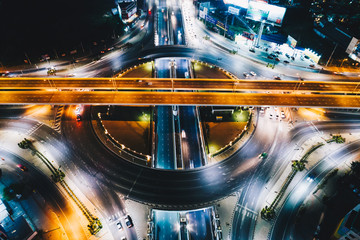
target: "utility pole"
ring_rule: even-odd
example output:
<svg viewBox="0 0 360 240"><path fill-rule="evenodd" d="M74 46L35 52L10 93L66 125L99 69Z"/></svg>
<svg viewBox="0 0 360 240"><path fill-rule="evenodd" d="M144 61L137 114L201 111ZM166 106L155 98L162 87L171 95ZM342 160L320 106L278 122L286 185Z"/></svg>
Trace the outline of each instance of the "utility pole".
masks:
<svg viewBox="0 0 360 240"><path fill-rule="evenodd" d="M227 12L225 25L224 28L224 38L226 33L226 28L228 20L229 13Z"/></svg>

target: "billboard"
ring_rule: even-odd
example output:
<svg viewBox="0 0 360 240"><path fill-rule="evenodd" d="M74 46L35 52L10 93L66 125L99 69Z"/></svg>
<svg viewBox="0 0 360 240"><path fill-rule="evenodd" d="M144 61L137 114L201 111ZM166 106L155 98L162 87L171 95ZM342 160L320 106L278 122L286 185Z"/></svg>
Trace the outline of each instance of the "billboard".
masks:
<svg viewBox="0 0 360 240"><path fill-rule="evenodd" d="M289 46L290 47L294 49L296 46L297 42L294 38L289 35L288 34L287 43Z"/></svg>
<svg viewBox="0 0 360 240"><path fill-rule="evenodd" d="M228 13L235 15L239 15L240 11L240 9L230 6L228 8Z"/></svg>
<svg viewBox="0 0 360 240"><path fill-rule="evenodd" d="M255 35L248 32L244 31L242 34L243 37L252 41L254 40L255 36Z"/></svg>
<svg viewBox="0 0 360 240"><path fill-rule="evenodd" d="M230 4L240 7L247 9L248 7L249 0L224 0L225 5L226 4Z"/></svg>
<svg viewBox="0 0 360 240"><path fill-rule="evenodd" d="M350 58L358 62L360 62L360 43L359 39L353 37L351 41L346 50L346 53L348 53Z"/></svg>
<svg viewBox="0 0 360 240"><path fill-rule="evenodd" d="M250 1L249 3L246 17L255 21L265 21L266 23L270 23L281 27L283 19L286 11L286 8L280 7L262 2L260 2Z"/></svg>

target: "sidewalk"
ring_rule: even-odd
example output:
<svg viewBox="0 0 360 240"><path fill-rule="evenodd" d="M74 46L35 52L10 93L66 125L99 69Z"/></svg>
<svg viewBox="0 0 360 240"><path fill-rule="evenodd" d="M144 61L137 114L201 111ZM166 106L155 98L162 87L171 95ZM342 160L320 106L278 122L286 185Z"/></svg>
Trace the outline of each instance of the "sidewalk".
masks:
<svg viewBox="0 0 360 240"><path fill-rule="evenodd" d="M231 235L232 231L233 218L236 210L239 206L237 204L239 197L240 194L241 193L237 192L220 201L214 206L215 212L217 214L219 214L221 230L222 230L222 234L223 240L230 240Z"/></svg>

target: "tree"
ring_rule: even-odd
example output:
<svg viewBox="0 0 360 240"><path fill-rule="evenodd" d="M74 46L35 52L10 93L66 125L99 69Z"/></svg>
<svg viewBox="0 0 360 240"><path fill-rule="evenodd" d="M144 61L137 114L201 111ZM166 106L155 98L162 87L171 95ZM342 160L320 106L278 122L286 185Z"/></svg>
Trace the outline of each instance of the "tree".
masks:
<svg viewBox="0 0 360 240"><path fill-rule="evenodd" d="M351 170L354 174L355 176L360 177L360 162L356 161L352 161L354 162L351 162Z"/></svg>

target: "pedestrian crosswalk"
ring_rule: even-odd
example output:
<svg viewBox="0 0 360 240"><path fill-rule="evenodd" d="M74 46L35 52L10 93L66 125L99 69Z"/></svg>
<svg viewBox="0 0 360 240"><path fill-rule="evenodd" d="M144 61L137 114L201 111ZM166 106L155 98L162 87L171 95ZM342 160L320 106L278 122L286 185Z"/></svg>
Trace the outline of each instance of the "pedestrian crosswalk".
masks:
<svg viewBox="0 0 360 240"><path fill-rule="evenodd" d="M258 215L256 212L241 205L237 204L236 208L236 211L240 212L239 213L239 215L243 215L243 217L254 218L252 219L256 220Z"/></svg>
<svg viewBox="0 0 360 240"><path fill-rule="evenodd" d="M31 135L43 125L44 124L39 122L30 129L26 132L26 135L30 136Z"/></svg>
<svg viewBox="0 0 360 240"><path fill-rule="evenodd" d="M61 118L64 110L64 106L63 105L59 105L61 106L58 106L55 117L54 126L53 124L53 129L57 131L59 133L61 133Z"/></svg>

